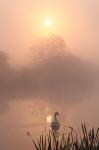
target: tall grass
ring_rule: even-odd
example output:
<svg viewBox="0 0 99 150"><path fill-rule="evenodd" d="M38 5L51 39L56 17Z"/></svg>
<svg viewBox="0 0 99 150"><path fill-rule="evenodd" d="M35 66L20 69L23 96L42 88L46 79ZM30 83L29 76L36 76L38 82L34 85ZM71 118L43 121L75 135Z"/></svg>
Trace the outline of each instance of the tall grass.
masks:
<svg viewBox="0 0 99 150"><path fill-rule="evenodd" d="M78 128L78 131L74 131L74 130L71 126L70 128L70 132L68 134L64 133L61 136L57 137L54 132L50 131L49 132L47 135L43 135L43 134L39 137L38 141L35 142L32 138L32 140L35 150L99 150L99 128L95 130L93 127L91 130L89 130L87 129L85 124L81 124L81 129L79 130ZM28 131L27 135L31 136L29 132Z"/></svg>

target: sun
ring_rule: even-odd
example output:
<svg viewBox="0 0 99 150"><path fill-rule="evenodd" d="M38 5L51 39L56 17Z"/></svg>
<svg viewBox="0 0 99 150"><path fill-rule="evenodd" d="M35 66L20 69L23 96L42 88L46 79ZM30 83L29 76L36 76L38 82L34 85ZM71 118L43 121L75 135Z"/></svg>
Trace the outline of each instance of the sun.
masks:
<svg viewBox="0 0 99 150"><path fill-rule="evenodd" d="M54 34L58 34L59 30L59 25L57 17L56 17L53 15L49 15L45 16L45 15L46 14L42 15L38 18L37 22L38 26L37 25L38 31L40 36L45 37L49 37L49 36Z"/></svg>
<svg viewBox="0 0 99 150"><path fill-rule="evenodd" d="M53 26L53 19L50 17L46 17L44 21L44 26L50 28Z"/></svg>

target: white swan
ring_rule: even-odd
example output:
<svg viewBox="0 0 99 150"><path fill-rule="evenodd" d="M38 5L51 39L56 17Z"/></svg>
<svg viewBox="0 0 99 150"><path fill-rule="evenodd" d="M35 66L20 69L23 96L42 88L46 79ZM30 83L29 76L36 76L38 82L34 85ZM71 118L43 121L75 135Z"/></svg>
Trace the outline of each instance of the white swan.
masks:
<svg viewBox="0 0 99 150"><path fill-rule="evenodd" d="M60 128L60 123L57 117L59 116L59 112L55 112L53 116L53 119L51 123L51 127L52 131L53 131L57 132Z"/></svg>

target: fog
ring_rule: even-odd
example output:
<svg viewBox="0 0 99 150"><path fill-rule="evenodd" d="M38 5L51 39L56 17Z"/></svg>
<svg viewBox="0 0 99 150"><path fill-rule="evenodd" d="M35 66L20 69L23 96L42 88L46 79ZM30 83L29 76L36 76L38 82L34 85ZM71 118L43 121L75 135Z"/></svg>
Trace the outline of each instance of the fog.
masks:
<svg viewBox="0 0 99 150"><path fill-rule="evenodd" d="M78 103L83 100L98 96L98 91L97 89L99 85L98 80L98 66L95 65L91 63L89 63L74 55L70 53L68 49L66 49L65 41L61 38L54 35L50 37L41 42L38 42L37 47L36 45L30 49L37 52L33 56L33 58L31 55L31 62L29 66L30 67L24 67L20 69L15 69L10 66L7 59L7 54L3 52L0 52L0 61L1 69L0 67L1 72L0 77L1 84L0 85L0 90L1 112L5 110L6 105L11 101L22 99L33 99L40 99L44 101L48 101L51 103L59 103L59 106L62 102L64 105L70 103L72 106L74 103Z"/></svg>
<svg viewBox="0 0 99 150"><path fill-rule="evenodd" d="M85 122L87 126L99 126L99 91L99 37L99 0L65 0L61 1L43 0L44 1L36 0L29 0L28 2L25 0L16 1L10 0L0 0L0 149L4 150L8 149L9 150L25 150L29 149L32 150L32 144L30 139L26 136L26 132L30 131L33 137L37 138L42 131L45 132L46 116L51 115L56 111L60 111L61 125L61 130L64 126L64 124L73 126L77 129L81 122ZM43 19L48 16L50 16L55 19L54 22L55 31L50 33L49 35L46 35L46 29L42 28Z"/></svg>
<svg viewBox="0 0 99 150"><path fill-rule="evenodd" d="M44 123L46 119L46 115L51 114L56 110L57 110L61 113L62 121L65 125L65 121L68 124L79 125L83 121L96 126L98 122L98 112L97 114L98 106L98 101L99 95L98 91L99 87L99 71L98 67L95 63L89 62L71 53L72 52L68 49L64 39L59 36L51 35L50 37L43 39L39 40L36 44L32 45L30 50L31 58L28 54L27 57L29 57L30 61L28 65L19 67L12 66L10 62L10 55L5 52L1 51L0 54L0 103L1 129L3 136L7 134L8 136L11 132L12 137L10 139L14 136L18 138L22 136L23 139L26 140L25 131L26 133L27 127L31 132L35 133L34 136L37 136L44 128ZM10 145L13 149L14 144ZM17 135L17 129L19 135ZM16 143L15 137L14 142ZM33 124L32 131L31 128Z"/></svg>

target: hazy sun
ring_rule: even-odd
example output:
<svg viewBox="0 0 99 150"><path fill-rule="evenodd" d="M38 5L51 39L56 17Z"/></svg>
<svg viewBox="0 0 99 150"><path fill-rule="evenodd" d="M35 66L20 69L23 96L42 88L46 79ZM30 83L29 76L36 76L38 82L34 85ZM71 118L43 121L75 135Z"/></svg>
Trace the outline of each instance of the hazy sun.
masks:
<svg viewBox="0 0 99 150"><path fill-rule="evenodd" d="M44 15L46 14L39 16L37 19L37 26L36 27L38 32L40 36L44 37L48 37L50 35L55 34L59 34L59 30L60 32L59 27L59 22L58 24L59 20L57 19L58 18L52 15L53 14L46 16Z"/></svg>
<svg viewBox="0 0 99 150"><path fill-rule="evenodd" d="M53 25L53 19L50 17L46 17L44 21L44 26L47 27L52 27Z"/></svg>

